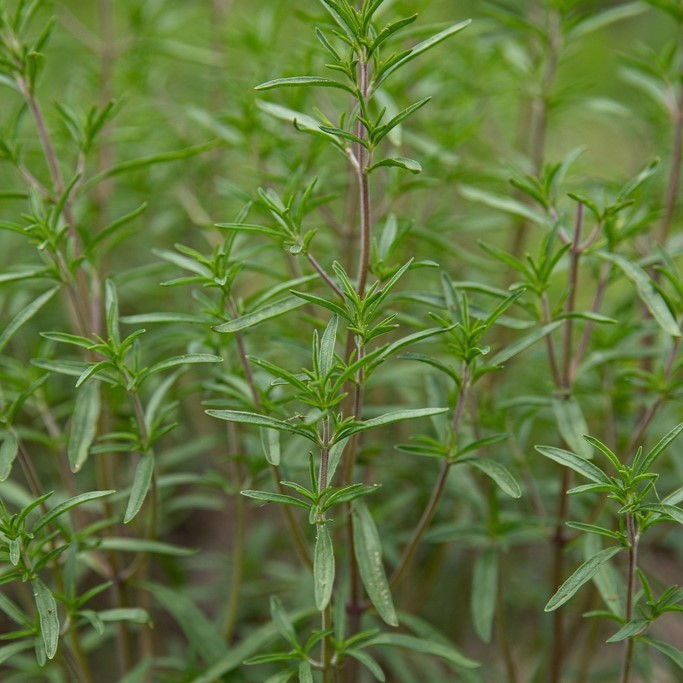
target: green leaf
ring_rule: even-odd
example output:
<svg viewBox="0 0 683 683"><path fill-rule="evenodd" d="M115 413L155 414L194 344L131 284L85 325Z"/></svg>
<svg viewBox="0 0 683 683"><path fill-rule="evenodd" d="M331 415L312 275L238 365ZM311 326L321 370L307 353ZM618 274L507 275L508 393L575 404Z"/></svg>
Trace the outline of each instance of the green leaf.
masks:
<svg viewBox="0 0 683 683"><path fill-rule="evenodd" d="M521 488L516 480L506 467L494 461L488 459L472 457L462 459L458 459L455 464L465 463L470 464L481 471L492 479L501 489L505 493L513 498L520 498L522 494Z"/></svg>
<svg viewBox="0 0 683 683"><path fill-rule="evenodd" d="M621 468L621 464L617 456L604 444L597 439L587 434L583 434L583 439L605 455L618 472Z"/></svg>
<svg viewBox="0 0 683 683"><path fill-rule="evenodd" d="M135 553L150 553L169 556L182 557L193 555L197 552L196 550L182 547L159 541L146 539L122 537L108 537L101 540L98 547L104 550L110 550Z"/></svg>
<svg viewBox="0 0 683 683"><path fill-rule="evenodd" d="M277 317L302 306L305 302L301 298L295 297L289 297L280 301L269 304L253 312L211 328L218 333L234 333L253 326L270 319Z"/></svg>
<svg viewBox="0 0 683 683"><path fill-rule="evenodd" d="M285 87L322 87L340 89L345 91L351 94L355 94L354 90L345 84L335 80L314 76L298 76L296 77L278 78L258 85L254 89L259 91Z"/></svg>
<svg viewBox="0 0 683 683"><path fill-rule="evenodd" d="M362 422L356 423L340 430L335 439L335 444L340 438L345 438L354 434L385 425L405 420L442 414L448 411L448 408L427 408L423 409L410 409L391 412Z"/></svg>
<svg viewBox="0 0 683 683"><path fill-rule="evenodd" d="M311 433L291 423L273 418L245 411L223 410L206 410L206 414L216 418L234 422L253 425L300 435L312 440Z"/></svg>
<svg viewBox="0 0 683 683"><path fill-rule="evenodd" d="M438 657L450 663L459 668L466 669L471 669L479 667L479 663L468 658L452 646L437 642L404 634L392 633L383 633L376 636L366 643L366 646L393 646L419 653L431 655Z"/></svg>
<svg viewBox="0 0 683 683"><path fill-rule="evenodd" d="M467 27L471 23L470 19L456 24L455 24L423 41L409 50L398 55L394 58L390 58L387 62L379 67L374 86L375 90L395 71L425 52L434 47L446 39L458 33Z"/></svg>
<svg viewBox="0 0 683 683"><path fill-rule="evenodd" d="M543 455L573 470L591 480L599 484L611 485L611 482L608 476L598 467L588 460L574 453L558 448L546 446L536 446L535 449Z"/></svg>
<svg viewBox="0 0 683 683"><path fill-rule="evenodd" d="M384 673L378 663L366 652L362 650L352 649L345 650L345 654L354 658L365 666L372 674L376 680L383 682L386 680Z"/></svg>
<svg viewBox="0 0 683 683"><path fill-rule="evenodd" d="M104 622L115 622L126 621L141 624L151 624L151 619L147 611L141 608L111 608L97 612L97 616ZM168 591L171 593L177 598L177 592L173 591Z"/></svg>
<svg viewBox="0 0 683 683"><path fill-rule="evenodd" d="M10 475L13 462L18 453L19 445L16 435L12 431L8 431L5 435L4 439L0 448L0 482L5 481Z"/></svg>
<svg viewBox="0 0 683 683"><path fill-rule="evenodd" d="M592 456L592 450L582 437L588 432L588 427L580 405L573 396L559 398L553 398L552 403L558 429L560 434L564 440L573 451L585 459L590 459Z"/></svg>
<svg viewBox="0 0 683 683"><path fill-rule="evenodd" d="M285 504L306 509L306 510L310 509L310 505L295 497L283 494L256 490L244 490L239 493L246 497L265 502L270 502L280 504Z"/></svg>
<svg viewBox="0 0 683 683"><path fill-rule="evenodd" d="M487 363L491 366L496 366L501 365L520 353L533 345L558 328L563 325L563 321L554 321L534 331L528 335L508 346L493 356Z"/></svg>
<svg viewBox="0 0 683 683"><path fill-rule="evenodd" d="M216 625L208 619L186 592L176 590L154 583L146 582L142 584L143 588L151 592L154 597L175 620L193 648L207 665L212 665L228 652L228 647L220 636L220 632Z"/></svg>
<svg viewBox="0 0 683 683"><path fill-rule="evenodd" d="M37 577L31 581L35 603L39 616L41 636L44 644L46 654L48 659L53 659L57 651L60 629L56 602L51 592L41 580Z"/></svg>
<svg viewBox="0 0 683 683"><path fill-rule="evenodd" d="M261 429L260 431L261 445L266 459L269 464L275 466L279 466L281 457L279 433L275 430L271 429Z"/></svg>
<svg viewBox="0 0 683 683"><path fill-rule="evenodd" d="M668 334L674 337L681 337L681 330L661 295L657 292L645 270L635 263L624 258L617 254L598 252L600 257L616 265L636 287L638 295L662 329Z"/></svg>
<svg viewBox="0 0 683 683"><path fill-rule="evenodd" d="M5 327L0 336L0 353L4 348L16 332L42 308L54 295L58 291L59 287L55 287L42 294L21 310Z"/></svg>
<svg viewBox="0 0 683 683"><path fill-rule="evenodd" d="M314 555L314 566L313 570L314 578L314 591L316 608L320 611L325 610L329 603L333 592L335 572L335 560L332 541L328 528L326 524L317 524L317 534Z"/></svg>
<svg viewBox="0 0 683 683"><path fill-rule="evenodd" d="M85 385L77 394L72 418L71 427L67 449L67 454L72 472L79 472L88 457L89 449L95 439L100 412L100 383L92 382Z"/></svg>
<svg viewBox="0 0 683 683"><path fill-rule="evenodd" d="M589 14L587 18L579 22L570 32L572 39L578 38L622 20L637 16L646 10L646 6L641 2L632 2L624 5L613 7L603 11Z"/></svg>
<svg viewBox="0 0 683 683"><path fill-rule="evenodd" d="M367 168L366 173L368 174L380 167L397 167L408 171L414 174L418 174L422 172L422 168L418 161L405 157L387 157L373 164Z"/></svg>
<svg viewBox="0 0 683 683"><path fill-rule="evenodd" d="M23 640L0 647L0 666L16 655L32 647L33 647L33 642L27 638Z"/></svg>
<svg viewBox="0 0 683 683"><path fill-rule="evenodd" d="M141 456L137 465L134 477L130 495L124 518L124 523L128 523L133 520L140 510L146 497L152 481L154 469L154 456L150 451Z"/></svg>
<svg viewBox="0 0 683 683"><path fill-rule="evenodd" d="M299 665L298 675L299 683L313 683L313 677L311 665L308 661L302 661Z"/></svg>
<svg viewBox="0 0 683 683"><path fill-rule="evenodd" d="M627 623L606 641L608 643L618 642L638 636L645 632L651 623L646 619L638 618Z"/></svg>
<svg viewBox="0 0 683 683"><path fill-rule="evenodd" d="M37 533L44 527L63 514L74 508L87 502L111 495L116 492L113 490L107 490L103 491L93 491L84 493L68 499L40 517L35 523L31 530L33 534Z"/></svg>
<svg viewBox="0 0 683 683"><path fill-rule="evenodd" d="M620 546L615 546L601 551L591 557L585 562L563 583L544 608L546 612L553 611L569 600L580 588L594 576L604 563L623 550L624 548Z"/></svg>
<svg viewBox="0 0 683 683"><path fill-rule="evenodd" d="M650 638L643 638L641 642L646 643L660 652L670 659L673 663L681 669L683 669L683 651L669 644Z"/></svg>
<svg viewBox="0 0 683 683"><path fill-rule="evenodd" d="M680 423L666 434L652 449L635 468L635 476L648 472L651 467L657 459L669 445L683 430L683 423Z"/></svg>
<svg viewBox="0 0 683 683"><path fill-rule="evenodd" d="M521 217L537 225L549 227L549 219L543 214L531 208L526 204L521 201L505 196L496 195L472 186L461 184L459 188L460 193L464 198L513 215Z"/></svg>
<svg viewBox="0 0 683 683"><path fill-rule="evenodd" d="M322 336L320 343L320 370L323 377L327 375L334 365L336 340L338 325L338 316L333 314Z"/></svg>
<svg viewBox="0 0 683 683"><path fill-rule="evenodd" d="M568 527L576 529L585 532L603 536L620 542L622 538L620 534L600 526L592 524L569 521L566 523Z"/></svg>
<svg viewBox="0 0 683 683"><path fill-rule="evenodd" d="M326 497L323 509L328 510L334 506L354 500L359 497L373 493L379 489L380 485L366 485L358 483L343 488L333 493Z"/></svg>
<svg viewBox="0 0 683 683"><path fill-rule="evenodd" d="M399 626L383 564L381 542L377 528L368 509L362 501L357 500L352 504L354 551L361 578L369 597L381 618L388 624L392 626Z"/></svg>
<svg viewBox="0 0 683 683"><path fill-rule="evenodd" d="M471 606L472 619L475 630L481 639L486 643L490 642L498 592L498 551L494 548L490 548L480 555L474 567L472 583Z"/></svg>
<svg viewBox="0 0 683 683"><path fill-rule="evenodd" d="M187 354L167 359L156 364L147 369L144 373L144 378L146 379L151 376L172 368L188 364L209 363L218 363L223 362L223 358L210 354L203 354L197 353L195 354Z"/></svg>
<svg viewBox="0 0 683 683"><path fill-rule="evenodd" d="M272 621L280 634L293 648L298 649L299 647L295 629L293 624L283 607L280 599L276 596L271 596L270 601L270 609Z"/></svg>

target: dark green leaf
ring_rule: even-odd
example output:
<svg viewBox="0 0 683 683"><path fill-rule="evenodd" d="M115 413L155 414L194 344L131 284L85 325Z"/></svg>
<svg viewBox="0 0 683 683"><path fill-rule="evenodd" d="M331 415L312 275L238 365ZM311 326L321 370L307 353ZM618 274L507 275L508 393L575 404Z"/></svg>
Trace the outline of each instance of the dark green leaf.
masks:
<svg viewBox="0 0 683 683"><path fill-rule="evenodd" d="M4 348L16 332L30 319L52 298L59 288L55 287L42 294L22 309L4 328L0 335L0 353Z"/></svg>
<svg viewBox="0 0 683 683"><path fill-rule="evenodd" d="M522 494L521 488L518 483L506 467L492 460L474 457L456 460L457 463L466 463L471 465L478 469L495 481L502 491L513 498L520 498Z"/></svg>
<svg viewBox="0 0 683 683"><path fill-rule="evenodd" d="M67 454L72 472L76 473L81 469L87 458L89 450L97 433L97 428L100 412L100 383L92 382L85 385L77 394L72 419L67 450Z"/></svg>
<svg viewBox="0 0 683 683"><path fill-rule="evenodd" d="M40 517L35 523L32 528L32 533L36 533L48 524L63 514L72 509L87 502L111 495L116 492L113 490L105 491L93 491L84 493L68 499Z"/></svg>
<svg viewBox="0 0 683 683"><path fill-rule="evenodd" d="M310 505L299 499L288 495L255 490L244 490L240 492L243 496L258 500L265 502L270 502L295 506L308 510Z"/></svg>
<svg viewBox="0 0 683 683"><path fill-rule="evenodd" d="M301 306L306 303L299 298L293 297L288 297L286 299L270 304L250 313L230 321L214 327L213 329L220 333L233 333L256 325L266 320L280 316Z"/></svg>
<svg viewBox="0 0 683 683"><path fill-rule="evenodd" d="M7 431L0 447L0 482L4 481L9 477L14 459L15 459L18 453L19 445L16 435L11 431Z"/></svg>
<svg viewBox="0 0 683 683"><path fill-rule="evenodd" d="M56 602L51 592L41 580L42 579L36 577L31 582L35 604L39 615L41 636L44 644L46 654L48 659L53 659L57 651L60 629Z"/></svg>
<svg viewBox="0 0 683 683"><path fill-rule="evenodd" d="M484 642L490 642L498 592L498 551L494 548L489 548L481 554L476 563L474 569L472 583L471 606L472 621L476 632Z"/></svg>
<svg viewBox="0 0 683 683"><path fill-rule="evenodd" d="M154 469L154 455L149 451L141 456L137 465L133 481L131 492L125 514L124 519L124 523L128 523L133 520L140 510L146 497L152 481Z"/></svg>
<svg viewBox="0 0 683 683"><path fill-rule="evenodd" d="M335 572L335 560L332 540L328 528L326 524L317 524L317 532L314 555L314 591L316 607L318 611L322 611L328 606L333 592Z"/></svg>
<svg viewBox="0 0 683 683"><path fill-rule="evenodd" d="M573 470L596 483L601 484L610 485L611 482L608 476L599 468L590 461L574 453L558 448L546 446L535 446L536 450L545 456Z"/></svg>
<svg viewBox="0 0 683 683"><path fill-rule="evenodd" d="M468 658L452 646L429 640L408 635L395 633L382 633L367 642L365 646L393 646L419 653L431 655L438 657L450 663L459 668L470 669L480 667L479 663Z"/></svg>

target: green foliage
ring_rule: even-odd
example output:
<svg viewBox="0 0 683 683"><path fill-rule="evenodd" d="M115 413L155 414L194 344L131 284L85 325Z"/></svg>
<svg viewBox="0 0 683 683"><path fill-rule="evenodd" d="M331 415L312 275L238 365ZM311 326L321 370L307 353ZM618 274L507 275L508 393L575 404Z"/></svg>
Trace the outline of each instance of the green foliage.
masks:
<svg viewBox="0 0 683 683"><path fill-rule="evenodd" d="M681 566L680 401L683 397L680 168L683 157L682 13L679 1L495 0L467 4L399 0L213 1L209 3L0 0L0 233L0 670L2 681L325 683L384 681L670 681L679 680L683 657L673 634L683 611L683 589L671 582Z"/></svg>

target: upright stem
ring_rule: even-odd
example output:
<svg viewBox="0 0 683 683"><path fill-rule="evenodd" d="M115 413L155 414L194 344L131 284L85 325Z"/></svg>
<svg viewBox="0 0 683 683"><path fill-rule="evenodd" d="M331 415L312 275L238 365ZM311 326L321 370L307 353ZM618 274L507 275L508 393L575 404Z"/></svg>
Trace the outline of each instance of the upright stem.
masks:
<svg viewBox="0 0 683 683"><path fill-rule="evenodd" d="M371 244L371 213L368 175L367 170L370 158L368 150L361 144L357 144L357 152L358 166L356 170L358 184L360 204L360 252L357 279L357 293L363 297L367 282ZM361 101L358 106L364 105L367 99L369 91L369 66L366 60L365 54L361 54L359 59L358 70ZM361 139L366 139L366 129L360 121L356 125L356 135Z"/></svg>
<svg viewBox="0 0 683 683"><path fill-rule="evenodd" d="M628 575L627 582L626 612L625 617L627 623L633 619L634 600L636 584L637 556L639 534L637 526L637 522L633 514L627 512L626 519L626 526L629 545ZM629 638L626 643L625 653L622 672L621 683L629 683L632 669L634 642L634 638Z"/></svg>

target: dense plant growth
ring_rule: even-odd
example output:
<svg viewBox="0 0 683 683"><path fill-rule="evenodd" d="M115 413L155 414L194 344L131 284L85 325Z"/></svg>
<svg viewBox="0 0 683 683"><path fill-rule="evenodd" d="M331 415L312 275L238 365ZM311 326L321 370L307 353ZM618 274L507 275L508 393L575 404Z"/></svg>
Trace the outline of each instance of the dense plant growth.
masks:
<svg viewBox="0 0 683 683"><path fill-rule="evenodd" d="M352 0L167 2L0 0L0 475L0 669L3 681L241 681L347 683L371 681L650 682L680 681L683 659L681 536L683 489L680 328L682 316L680 174L683 145L683 6L680 1L504 0L463 1Z"/></svg>

